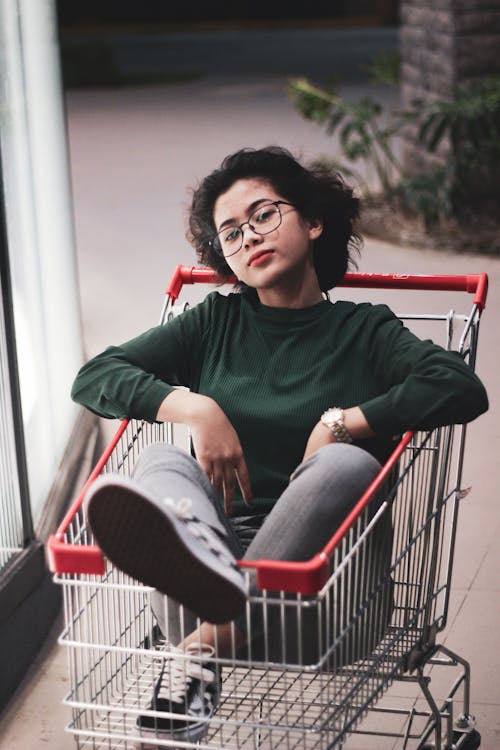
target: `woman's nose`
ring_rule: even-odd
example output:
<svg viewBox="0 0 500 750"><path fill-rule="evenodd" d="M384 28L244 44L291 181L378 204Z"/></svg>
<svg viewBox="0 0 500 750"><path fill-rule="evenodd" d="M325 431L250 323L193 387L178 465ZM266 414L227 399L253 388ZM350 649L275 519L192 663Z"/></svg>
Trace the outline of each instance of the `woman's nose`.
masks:
<svg viewBox="0 0 500 750"><path fill-rule="evenodd" d="M252 245L262 240L262 235L256 232L252 224L248 223L241 229L243 236L243 245L246 246Z"/></svg>

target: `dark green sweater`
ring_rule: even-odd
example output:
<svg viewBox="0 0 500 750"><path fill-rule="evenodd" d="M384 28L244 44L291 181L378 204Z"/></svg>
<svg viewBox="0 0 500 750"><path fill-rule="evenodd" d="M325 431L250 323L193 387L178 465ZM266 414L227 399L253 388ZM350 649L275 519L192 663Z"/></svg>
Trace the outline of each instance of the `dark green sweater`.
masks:
<svg viewBox="0 0 500 750"><path fill-rule="evenodd" d="M254 512L267 510L284 489L294 468L301 460L309 434L326 408L360 406L377 437L358 443L384 462L394 444L394 437L409 429L426 429L450 423L470 421L488 408L487 396L480 381L456 353L450 353L428 341L421 341L405 328L386 306L325 301L308 308L295 310L265 307L246 294L222 295L214 291L200 304L164 325L155 328L121 346L108 348L81 369L72 388L72 398L101 416L114 418L137 417L153 422L162 401L178 384L213 398L220 405L239 435L251 478ZM247 512L238 503L234 512Z"/></svg>

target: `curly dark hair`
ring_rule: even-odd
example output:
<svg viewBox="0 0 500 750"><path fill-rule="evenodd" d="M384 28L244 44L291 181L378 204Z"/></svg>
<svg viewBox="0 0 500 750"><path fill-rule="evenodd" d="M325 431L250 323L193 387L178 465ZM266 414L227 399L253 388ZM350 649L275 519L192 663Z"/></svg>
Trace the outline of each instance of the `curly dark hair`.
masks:
<svg viewBox="0 0 500 750"><path fill-rule="evenodd" d="M354 230L354 223L359 214L359 200L338 174L333 174L328 168L318 165L307 168L301 165L288 150L274 145L259 150L246 148L226 157L219 168L210 173L194 191L189 216L188 239L194 247L200 263L213 269L225 280L233 274L224 258L215 251L210 243L216 232L213 217L214 206L219 196L224 193L239 179L260 178L267 180L278 194L291 203L306 220L321 220L324 229L314 244L314 264L321 290L326 291L337 285L348 269L356 266L352 254L359 249L362 240Z"/></svg>

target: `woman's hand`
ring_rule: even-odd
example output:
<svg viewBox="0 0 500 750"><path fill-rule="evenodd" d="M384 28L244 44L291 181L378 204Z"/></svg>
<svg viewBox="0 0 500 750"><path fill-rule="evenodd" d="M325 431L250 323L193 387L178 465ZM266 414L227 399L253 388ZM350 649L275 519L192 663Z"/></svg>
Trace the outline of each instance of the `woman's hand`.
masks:
<svg viewBox="0 0 500 750"><path fill-rule="evenodd" d="M209 478L217 494L223 493L226 513L231 514L233 505L235 480L239 483L245 503L249 504L251 497L251 491L249 475L239 438L234 428L225 414L214 400L207 398L206 402L191 424L191 432L196 458Z"/></svg>
<svg viewBox="0 0 500 750"><path fill-rule="evenodd" d="M164 398L157 415L159 421L181 422L189 425L194 449L198 463L209 478L217 494L223 494L226 514L230 515L233 507L235 482L238 481L244 501L248 506L252 495L248 470L239 438L233 426L223 411L213 399L202 395L180 390L176 390Z"/></svg>

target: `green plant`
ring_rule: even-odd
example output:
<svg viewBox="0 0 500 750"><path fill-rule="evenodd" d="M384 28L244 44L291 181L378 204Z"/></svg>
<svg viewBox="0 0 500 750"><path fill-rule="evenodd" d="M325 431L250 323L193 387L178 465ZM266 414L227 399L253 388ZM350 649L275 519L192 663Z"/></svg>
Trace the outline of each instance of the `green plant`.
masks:
<svg viewBox="0 0 500 750"><path fill-rule="evenodd" d="M428 102L417 100L413 103L413 112L408 113L413 117L416 111L420 124L418 139L430 152L435 152L440 148L448 148L454 169L454 175L452 187L452 201L460 203L483 186L488 191L492 183L498 180L498 174L500 158L500 77L485 80L474 85L457 89L453 100Z"/></svg>
<svg viewBox="0 0 500 750"><path fill-rule="evenodd" d="M382 84L396 86L400 84L401 62L401 57L398 49L388 52L382 52L375 57L372 62L366 69L370 74L372 84Z"/></svg>
<svg viewBox="0 0 500 750"><path fill-rule="evenodd" d="M406 207L423 218L427 225L453 215L464 204L481 194L491 196L492 186L500 184L500 75L482 82L457 90L453 99L432 101L415 100L407 110L386 112L380 103L367 96L356 102L345 101L336 92L333 86L319 88L304 78L290 79L289 93L297 109L307 118L325 127L329 134L338 133L340 158L327 160L331 166L349 177L355 177L363 186L366 195L369 191L361 176L369 166L376 174L380 188L387 195L397 195ZM416 141L430 153L447 151L446 164L417 174L405 170L396 155L396 139L408 123L416 130ZM395 54L387 54L376 59L370 68L374 81L394 84L398 81L399 57Z"/></svg>
<svg viewBox="0 0 500 750"><path fill-rule="evenodd" d="M443 219L449 218L453 212L452 199L453 169L448 166L434 168L426 172L404 175L401 179L394 193L399 198L406 209L420 217L427 228Z"/></svg>
<svg viewBox="0 0 500 750"><path fill-rule="evenodd" d="M353 166L360 162L373 168L384 191L390 191L394 186L394 179L402 170L393 148L393 140L398 128L394 121L383 122L383 107L371 97L365 97L356 102L348 102L339 97L332 88L320 88L311 84L306 78L294 78L289 81L289 93L295 105L304 117L326 126L327 132L331 134L338 130L342 155L349 164L338 163L339 169L345 173L359 174Z"/></svg>
<svg viewBox="0 0 500 750"><path fill-rule="evenodd" d="M500 77L485 80L472 86L458 88L453 99L449 101L440 100L429 102L418 99L413 102L414 108L419 112L422 119L419 135L419 140L427 145L432 152L436 149L444 137L449 137L453 151L457 156L464 143L469 144L474 150L478 150L486 143L494 143L500 148Z"/></svg>

